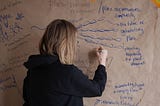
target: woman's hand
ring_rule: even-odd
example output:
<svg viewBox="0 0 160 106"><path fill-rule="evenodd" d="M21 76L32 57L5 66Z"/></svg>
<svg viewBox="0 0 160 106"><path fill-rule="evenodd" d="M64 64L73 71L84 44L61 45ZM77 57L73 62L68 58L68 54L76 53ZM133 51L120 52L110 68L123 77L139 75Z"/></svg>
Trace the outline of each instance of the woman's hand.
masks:
<svg viewBox="0 0 160 106"><path fill-rule="evenodd" d="M106 64L106 60L108 55L108 51L104 49L101 47L100 47L96 49L96 51L99 63L100 64L105 66Z"/></svg>

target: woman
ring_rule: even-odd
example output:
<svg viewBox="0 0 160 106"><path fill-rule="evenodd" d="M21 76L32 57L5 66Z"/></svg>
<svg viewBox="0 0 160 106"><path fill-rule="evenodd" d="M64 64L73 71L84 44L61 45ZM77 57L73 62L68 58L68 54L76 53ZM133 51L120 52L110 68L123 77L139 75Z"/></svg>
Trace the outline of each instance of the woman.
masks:
<svg viewBox="0 0 160 106"><path fill-rule="evenodd" d="M99 49L98 47L96 51L99 63L99 64L95 73L93 80L89 80L82 72L82 71L77 68L73 63L75 55L76 41L76 36L77 30L75 26L71 23L65 20L56 19L48 25L46 30L40 42L39 51L40 49L40 54L36 55L31 55L28 60L28 61L24 63L25 67L28 69L26 78L24 80L23 91L24 105L22 106L83 106L83 102L82 98L85 97L92 97L101 96L103 91L104 91L105 86L107 77L105 69L106 60L107 56L107 50L103 50L101 46Z"/></svg>

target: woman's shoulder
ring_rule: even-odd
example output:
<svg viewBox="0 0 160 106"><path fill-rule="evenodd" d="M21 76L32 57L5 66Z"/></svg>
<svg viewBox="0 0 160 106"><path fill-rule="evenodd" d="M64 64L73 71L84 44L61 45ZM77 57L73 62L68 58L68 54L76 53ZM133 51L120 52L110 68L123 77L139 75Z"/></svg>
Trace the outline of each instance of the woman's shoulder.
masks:
<svg viewBox="0 0 160 106"><path fill-rule="evenodd" d="M82 73L82 72L76 65L72 64L59 64L59 70L63 71L62 70L64 71L62 72L67 72L69 74L75 74Z"/></svg>
<svg viewBox="0 0 160 106"><path fill-rule="evenodd" d="M61 67L66 69L67 70L79 70L79 69L76 65L72 64L61 64Z"/></svg>

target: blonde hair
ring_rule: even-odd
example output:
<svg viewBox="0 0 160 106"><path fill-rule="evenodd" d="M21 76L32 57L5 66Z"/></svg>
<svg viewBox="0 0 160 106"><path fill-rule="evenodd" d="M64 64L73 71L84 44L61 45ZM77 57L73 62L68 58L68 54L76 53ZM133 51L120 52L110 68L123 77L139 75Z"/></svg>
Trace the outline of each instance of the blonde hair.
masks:
<svg viewBox="0 0 160 106"><path fill-rule="evenodd" d="M46 30L40 42L39 47L40 54L45 55L58 55L59 59L62 64L73 64L75 52L76 40L76 34L77 30L75 26L71 23L65 20L61 19L57 19L53 21L48 25Z"/></svg>

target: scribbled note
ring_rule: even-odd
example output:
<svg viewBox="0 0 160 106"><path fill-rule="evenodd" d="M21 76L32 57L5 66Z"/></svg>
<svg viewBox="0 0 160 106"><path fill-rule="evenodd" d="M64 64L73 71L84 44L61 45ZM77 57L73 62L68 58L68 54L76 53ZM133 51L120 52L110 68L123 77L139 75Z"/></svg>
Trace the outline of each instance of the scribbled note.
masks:
<svg viewBox="0 0 160 106"><path fill-rule="evenodd" d="M10 38L14 37L21 32L24 28L21 23L23 22L21 21L25 18L24 17L23 13L19 12L17 12L17 13L13 15L9 13L7 14L0 14L0 42L4 42L9 40Z"/></svg>
<svg viewBox="0 0 160 106"><path fill-rule="evenodd" d="M143 56L141 52L141 49L137 47L126 47L125 50L126 60L125 58L126 62L130 63L131 66L140 66L145 64L145 62Z"/></svg>
<svg viewBox="0 0 160 106"><path fill-rule="evenodd" d="M1 2L0 7L0 12L4 11L15 6L17 6L17 5L22 3L22 0L11 0L13 1L9 1L3 4Z"/></svg>
<svg viewBox="0 0 160 106"><path fill-rule="evenodd" d="M16 88L17 86L14 75L10 75L12 76L8 76L6 77L0 78L0 92L3 92L13 88Z"/></svg>
<svg viewBox="0 0 160 106"><path fill-rule="evenodd" d="M135 20L137 13L141 12L142 11L138 8L134 8L122 7L112 7L104 3L103 2L102 0L101 2L98 9L98 14L106 14L110 12L114 13L114 18L121 19L131 19Z"/></svg>
<svg viewBox="0 0 160 106"><path fill-rule="evenodd" d="M143 97L144 93L144 86L145 86L143 82L141 83L133 82L129 82L127 83L119 84L115 85L113 89L114 89L113 93L119 97L117 100L110 100L100 99L96 99L95 104L94 102L94 106L96 106L100 104L108 106L108 105L111 106L138 106L140 102L139 99L140 101ZM135 99L135 95L137 95L140 94L143 96L137 97ZM139 98L138 102L137 99L137 98Z"/></svg>

